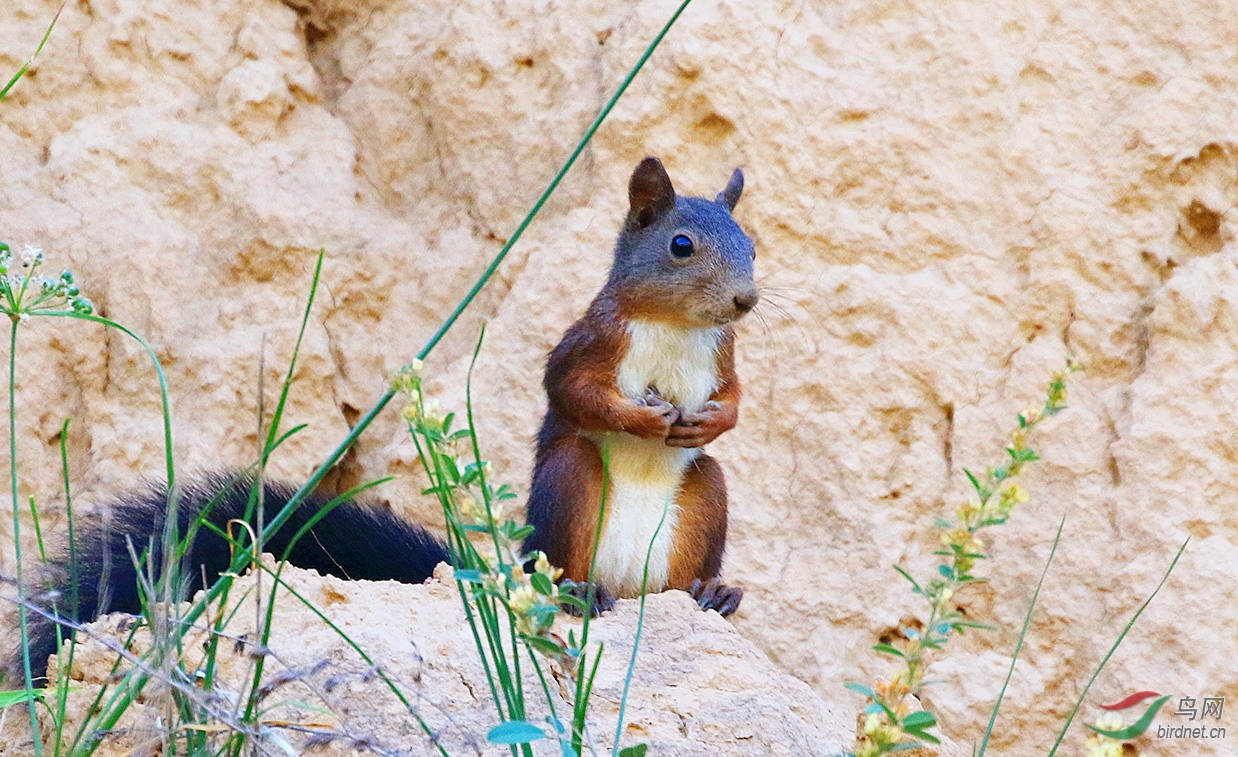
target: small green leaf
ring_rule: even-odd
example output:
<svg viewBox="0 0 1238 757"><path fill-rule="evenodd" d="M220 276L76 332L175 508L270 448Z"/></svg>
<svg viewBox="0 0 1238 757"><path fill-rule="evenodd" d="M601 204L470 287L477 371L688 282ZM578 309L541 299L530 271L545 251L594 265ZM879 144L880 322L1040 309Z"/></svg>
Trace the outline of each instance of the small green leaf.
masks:
<svg viewBox="0 0 1238 757"><path fill-rule="evenodd" d="M526 721L507 721L491 729L487 735L487 741L493 744L518 744L527 743L545 738L545 733L538 727Z"/></svg>
<svg viewBox="0 0 1238 757"><path fill-rule="evenodd" d="M913 586L913 591L918 594L925 595L925 592L918 582L905 570L902 567L895 565L894 569L910 582Z"/></svg>
<svg viewBox="0 0 1238 757"><path fill-rule="evenodd" d="M527 617L536 622L540 628L548 629L552 626L555 616L559 612L559 608L555 605L539 603L529 608L525 613Z"/></svg>
<svg viewBox="0 0 1238 757"><path fill-rule="evenodd" d="M647 744L642 743L637 745L621 749L619 753L619 757L645 757L647 750Z"/></svg>
<svg viewBox="0 0 1238 757"><path fill-rule="evenodd" d="M900 725L904 730L913 729L922 729L934 726L937 722L935 718L930 712L924 711L920 711L911 713L905 717Z"/></svg>
<svg viewBox="0 0 1238 757"><path fill-rule="evenodd" d="M983 500L987 498L987 492L974 475L969 469L963 468L964 473L978 495Z"/></svg>
<svg viewBox="0 0 1238 757"><path fill-rule="evenodd" d="M905 657L904 653L891 645L882 643L873 646L873 650L883 653L903 658Z"/></svg>
<svg viewBox="0 0 1238 757"><path fill-rule="evenodd" d="M512 542L523 541L525 538L533 533L535 527L526 525L521 527L509 529L507 535Z"/></svg>
<svg viewBox="0 0 1238 757"><path fill-rule="evenodd" d="M563 646L547 638L523 635L522 637L525 642L538 651L551 656L557 656L562 654L566 651Z"/></svg>
<svg viewBox="0 0 1238 757"><path fill-rule="evenodd" d="M566 593L560 593L557 599L561 605L568 605L582 612L586 611L587 605L583 599ZM569 635L569 642L572 646L576 646L575 642Z"/></svg>
<svg viewBox="0 0 1238 757"><path fill-rule="evenodd" d="M0 692L0 708L6 708L13 705L28 702L32 698L38 700L44 699L45 690L35 690L30 692L29 699L25 690L18 690L16 691L6 691Z"/></svg>
<svg viewBox="0 0 1238 757"><path fill-rule="evenodd" d="M914 731L904 731L909 735L922 740L925 742L932 744L939 744L941 743L939 739L927 733L913 730ZM906 748L918 748L924 745L916 745L916 747L903 747Z"/></svg>
<svg viewBox="0 0 1238 757"><path fill-rule="evenodd" d="M952 623L952 626L957 630L961 630L963 628L973 628L988 631L995 631L999 629L995 626L975 621L960 620Z"/></svg>
<svg viewBox="0 0 1238 757"><path fill-rule="evenodd" d="M536 591L544 596L549 596L553 594L554 590L554 586L547 575L540 573L534 573L530 575L530 583Z"/></svg>
<svg viewBox="0 0 1238 757"><path fill-rule="evenodd" d="M845 682L844 687L851 691L855 692L875 701L878 699L876 692L872 689L862 684L851 682Z"/></svg>

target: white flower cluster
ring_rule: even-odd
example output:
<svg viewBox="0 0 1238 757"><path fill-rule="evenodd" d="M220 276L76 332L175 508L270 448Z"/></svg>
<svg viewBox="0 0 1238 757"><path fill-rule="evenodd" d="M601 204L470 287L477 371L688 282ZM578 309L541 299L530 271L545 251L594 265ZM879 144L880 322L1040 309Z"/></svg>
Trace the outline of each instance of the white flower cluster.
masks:
<svg viewBox="0 0 1238 757"><path fill-rule="evenodd" d="M14 320L27 321L30 314L42 311L69 311L81 314L93 313L93 305L87 298L81 297L72 273L66 270L54 279L35 272L45 263L45 256L40 248L26 245L16 258L9 245L0 241L0 312Z"/></svg>

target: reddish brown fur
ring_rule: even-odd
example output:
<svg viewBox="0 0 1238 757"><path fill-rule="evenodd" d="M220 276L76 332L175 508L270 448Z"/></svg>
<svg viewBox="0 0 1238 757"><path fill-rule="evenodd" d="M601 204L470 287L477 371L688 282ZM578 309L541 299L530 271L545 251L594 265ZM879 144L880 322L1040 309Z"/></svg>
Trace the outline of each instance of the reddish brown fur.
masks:
<svg viewBox="0 0 1238 757"><path fill-rule="evenodd" d="M695 579L707 580L720 574L727 530L727 495L723 472L717 462L707 454L701 453L686 470L677 503L681 509L670 558L669 587L687 589Z"/></svg>
<svg viewBox="0 0 1238 757"><path fill-rule="evenodd" d="M589 440L576 434L563 434L538 453L542 459L532 486L555 504L547 508L535 526L537 530L525 548L543 550L552 564L562 569L566 578L580 582L586 581L598 526L597 519L602 487L602 462L597 447Z"/></svg>
<svg viewBox="0 0 1238 757"><path fill-rule="evenodd" d="M703 411L671 419L622 395L617 386L618 367L629 346L626 324L632 315L648 317L648 311L621 315L615 299L604 290L551 354L544 381L550 406L539 440L537 462L529 505L529 522L537 528L525 548L545 551L553 565L563 568L565 577L578 581L587 580L601 500L602 462L597 445L578 431L621 431L647 438L666 438L669 446L702 447L736 425L741 390L734 359L735 336L731 328L724 327L717 354L718 386ZM687 588L694 578L709 579L718 576L726 543L727 501L723 472L715 460L702 452L686 472L676 503L681 511L671 553L671 587Z"/></svg>
<svg viewBox="0 0 1238 757"><path fill-rule="evenodd" d="M624 432L646 439L662 439L668 447L699 448L736 426L740 388L734 365L734 331L723 325L716 357L717 387L707 402L694 412L683 412L653 390L646 397L625 397L618 385L619 368L630 347L628 325L638 319L697 329L732 322L754 307L760 294L752 280L753 243L729 216L744 189L742 172L737 169L716 203L698 198L679 198L660 161L647 157L634 171L629 183L630 207L617 243L610 278L584 316L571 327L549 357L544 382L549 405L538 439L538 448L527 519L536 529L525 545L526 550L541 550L573 580L586 580L597 534L603 475L601 454L595 442L582 432ZM671 537L669 585L691 589L702 605L728 614L737 607L743 592L715 581L720 569L726 538L727 500L723 473L715 461L702 452L685 470L676 501L679 510L676 531ZM679 241L687 234L687 251Z"/></svg>

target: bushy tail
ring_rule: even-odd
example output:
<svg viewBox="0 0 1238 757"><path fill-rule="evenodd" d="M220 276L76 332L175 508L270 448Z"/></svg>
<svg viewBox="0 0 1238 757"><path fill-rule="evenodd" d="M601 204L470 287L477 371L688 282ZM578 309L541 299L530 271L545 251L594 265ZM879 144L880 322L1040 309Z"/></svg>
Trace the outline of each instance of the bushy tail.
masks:
<svg viewBox="0 0 1238 757"><path fill-rule="evenodd" d="M60 618L77 623L90 622L106 612L140 613L139 575L129 547L142 558L142 573L159 578L163 568L163 534L168 504L167 486L152 485L113 502L107 518L86 528L78 527L71 555L67 544L47 574L45 592L29 591L35 604ZM420 583L428 578L439 561L449 561L446 547L424 529L380 508L355 500L336 506L299 539L287 556L291 564L342 578ZM207 523L226 533L228 520L244 519L256 481L250 476L212 476L200 478L181 488L178 503L178 535L182 541L205 512L179 567L187 595L213 582L229 566L233 555L229 542ZM73 633L39 612L28 612L28 636L32 671L36 680L44 678L48 657L57 651L59 637ZM289 521L264 543L264 550L281 558L298 531L332 500L316 493L303 500ZM297 489L282 483L263 482L263 506L268 522L289 500ZM22 670L22 650L18 648L6 667L12 674Z"/></svg>

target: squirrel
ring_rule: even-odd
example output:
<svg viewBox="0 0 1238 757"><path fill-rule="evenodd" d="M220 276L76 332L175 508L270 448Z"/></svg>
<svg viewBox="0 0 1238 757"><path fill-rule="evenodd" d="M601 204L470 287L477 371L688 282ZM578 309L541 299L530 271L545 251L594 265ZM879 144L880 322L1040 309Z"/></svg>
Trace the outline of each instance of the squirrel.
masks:
<svg viewBox="0 0 1238 757"><path fill-rule="evenodd" d="M526 520L535 528L524 544L526 552L542 550L579 592L587 588L604 487L607 493L593 577L593 612L609 610L615 599L672 588L686 589L703 607L727 616L738 608L743 591L719 581L727 527L727 495L722 469L701 448L736 425L740 387L734 367L734 323L755 307L760 294L753 280L754 245L730 215L743 191L743 174L738 168L716 200L678 196L658 159L648 157L636 167L629 184L630 207L620 233L607 283L549 356L544 381L549 405L539 434ZM65 547L49 571L56 612L28 612L30 661L35 678L41 679L63 633L54 618L86 623L107 612L141 613L139 576L128 549L149 550L146 564L161 569L167 486L151 485L112 502L110 529L100 524L78 529L72 551ZM331 499L317 492L307 497L263 548L297 566L348 579L425 582L439 562L451 562L447 547L422 527L360 500L337 505L289 549L294 537ZM178 533L187 534L200 515L209 526L198 530L181 562L190 584L182 594L209 586L231 563L232 545L220 532L250 510L253 475L202 476L178 490ZM264 480L262 494L267 513L280 510L297 488ZM21 671L22 649L5 665L11 672Z"/></svg>
<svg viewBox="0 0 1238 757"><path fill-rule="evenodd" d="M733 323L756 307L760 294L752 276L756 247L731 216L743 190L743 172L737 168L716 200L678 196L661 162L649 156L637 166L629 182L629 209L617 241L607 283L549 356L544 382L549 404L539 435L526 521L535 529L525 544L526 551L541 550L570 579L582 583L588 578L605 487L605 509L594 569L598 609L609 609L615 595L625 597L672 588L686 589L705 608L727 615L737 610L743 591L722 584L719 577L727 532L727 494L722 468L701 448L736 425L740 386L735 369Z"/></svg>

